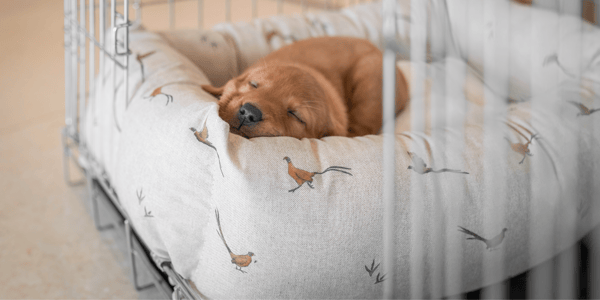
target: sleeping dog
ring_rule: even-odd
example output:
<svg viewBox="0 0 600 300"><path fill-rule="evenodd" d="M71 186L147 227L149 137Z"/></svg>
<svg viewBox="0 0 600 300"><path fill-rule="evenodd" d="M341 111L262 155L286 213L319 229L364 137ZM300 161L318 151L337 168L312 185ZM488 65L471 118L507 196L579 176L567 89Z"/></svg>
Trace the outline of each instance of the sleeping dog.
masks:
<svg viewBox="0 0 600 300"><path fill-rule="evenodd" d="M304 40L285 46L261 59L238 76L230 80L222 87L203 85L204 90L219 98L219 116L229 124L231 132L248 138L267 136L288 136L298 138L319 138L327 136L359 136L378 133L382 124L382 52L367 40L347 37L323 37ZM402 73L396 67L396 115L406 106L408 100L407 83Z"/></svg>

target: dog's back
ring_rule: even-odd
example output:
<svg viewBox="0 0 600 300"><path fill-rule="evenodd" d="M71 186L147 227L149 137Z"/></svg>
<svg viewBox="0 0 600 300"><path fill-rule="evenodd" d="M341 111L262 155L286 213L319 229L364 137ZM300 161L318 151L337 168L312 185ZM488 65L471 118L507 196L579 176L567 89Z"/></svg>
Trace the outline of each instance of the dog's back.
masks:
<svg viewBox="0 0 600 300"><path fill-rule="evenodd" d="M342 98L347 98L347 85L351 83L349 80L345 80L356 64L357 60L368 55L381 55L380 50L367 40L349 37L319 37L299 41L281 48L264 57L257 65L263 62L270 63L282 62L300 64L313 68L318 71L332 83Z"/></svg>

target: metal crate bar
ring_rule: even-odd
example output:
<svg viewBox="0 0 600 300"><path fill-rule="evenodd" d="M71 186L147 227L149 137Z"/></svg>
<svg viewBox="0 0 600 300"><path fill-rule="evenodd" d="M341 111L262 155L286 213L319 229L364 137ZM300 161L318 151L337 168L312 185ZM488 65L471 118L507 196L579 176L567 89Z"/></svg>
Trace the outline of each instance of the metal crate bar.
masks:
<svg viewBox="0 0 600 300"><path fill-rule="evenodd" d="M591 235L589 246L589 273L588 282L591 283L600 281L600 229L598 225L593 231ZM600 299L600 284L588 284L589 289L588 296L591 299ZM600 220L600 203L597 201L592 201L591 209L591 220ZM600 107L600 84L596 84L593 89L594 96L593 107ZM594 0L595 16L595 25L600 27L600 0ZM592 178L592 182L600 182L600 164L594 162ZM600 185L596 184L593 187L593 191L592 195L593 199L600 199ZM593 131L600 130L600 118L594 118L592 122Z"/></svg>
<svg viewBox="0 0 600 300"><path fill-rule="evenodd" d="M71 101L69 101L71 97L70 96L72 90L71 83L72 72L71 63L71 45L72 41L71 36L70 16L72 12L70 2L68 1L64 1L64 49L65 53L64 57L65 69L65 125L69 130L72 125L73 121L71 117L70 110Z"/></svg>
<svg viewBox="0 0 600 300"><path fill-rule="evenodd" d="M79 0L79 8L79 28L84 30L79 30L78 51L79 73L79 96L78 101L79 107L78 122L78 133L81 133L84 125L86 98L86 55L87 57L86 48L86 41L84 32L86 28L86 19L85 0ZM78 134L80 145L84 145L85 143L84 139L82 134Z"/></svg>
<svg viewBox="0 0 600 300"><path fill-rule="evenodd" d="M407 150L416 153L428 154L424 142L426 137L422 134L425 130L425 119L426 113L424 99L426 87L425 83L427 54L427 18L427 1L417 0L410 0L410 18L412 22L409 33L411 44L410 43L411 74L412 78L411 82L410 99L415 100L411 102L410 111L411 119L410 124L412 140ZM425 298L425 272L424 253L426 240L423 238L427 227L425 211L425 203L421 201L412 201L412 199L424 199L426 187L425 178L415 172L410 172L409 178L411 183L410 190L410 238L409 242L410 254L409 258L410 298Z"/></svg>
<svg viewBox="0 0 600 300"><path fill-rule="evenodd" d="M128 219L123 221L128 252L129 253L128 257L130 262L131 270L132 280L137 291L144 290L148 288L155 287L164 294L167 299L172 295L173 291L169 288L165 286L164 281L152 266L152 262L149 261L145 255L141 255L140 252L143 252L145 247L138 237ZM145 268L151 273L151 281L148 285L140 286L138 283L138 273L136 261L136 257L140 260Z"/></svg>
<svg viewBox="0 0 600 300"><path fill-rule="evenodd" d="M122 69L126 69L126 65L119 61L116 56L111 53L114 52L109 49L106 49L103 44L102 44L89 34L86 30L77 26L76 25L75 30L80 32L82 36L90 40L91 43L107 57L111 59L119 67ZM101 30L101 36L104 35Z"/></svg>
<svg viewBox="0 0 600 300"><path fill-rule="evenodd" d="M446 108L455 108L445 110L447 126L461 129L465 128L467 100L463 96L463 88L467 74L467 68L458 68L448 59L445 65L445 77L446 83L444 95ZM446 252L444 259L444 295L462 298L463 285L462 270L464 249L462 243L457 243L454 237L458 228L451 226L446 226L444 239ZM466 181L464 178L452 177L452 184L456 189L452 195L445 195L447 201L455 203L454 207L446 212L448 219L462 220L465 200ZM442 11L446 14L438 17L444 20L439 26L446 30L445 47L449 57L460 59L461 53L454 40L452 29L449 18L449 9L445 0L435 4L441 6L437 11ZM456 155L454 163L458 169L464 169L465 162L463 154L465 149L465 130L456 130L455 134L451 136L447 132L446 147L453 150L461 155ZM464 32L470 25L467 10L463 8L458 11L453 11L457 17L453 24L457 32Z"/></svg>
<svg viewBox="0 0 600 300"><path fill-rule="evenodd" d="M225 0L225 10L226 15L225 16L226 22L231 22L231 0Z"/></svg>
<svg viewBox="0 0 600 300"><path fill-rule="evenodd" d="M198 10L197 15L198 13L197 19L198 17L198 29L202 30L204 27L204 15L203 17L204 11L203 13L204 7L204 1L202 0L198 0L197 8Z"/></svg>
<svg viewBox="0 0 600 300"><path fill-rule="evenodd" d="M528 279L529 283L528 297L534 298L561 297L573 298L574 291L564 287L572 278L565 278L563 273L573 271L573 264L569 262L573 256L573 252L568 251L557 256L558 264L548 261L533 269ZM563 240L561 236L567 232L559 232L555 225L562 222L557 219L542 220L535 217L533 209L529 209L532 214L530 224L530 237L531 241L530 255L538 255L550 257L553 249L560 249ZM558 86L565 78L554 72L549 72L533 65L531 76L531 94L540 95L550 85ZM532 180L531 195L531 200L542 199L552 195L548 188L535 179L550 171L540 161L532 160L531 167ZM534 96L531 104L534 110L544 108L557 112L560 110L555 103L546 101ZM555 12L560 16L566 13L574 13L575 7L565 7L566 2L559 2ZM551 46L553 51L559 55L564 52L567 46L558 42ZM564 29L563 20L557 18L556 23L552 25L554 30L560 35ZM542 17L533 11L532 16L532 27ZM530 48L539 43L535 39L534 31L532 31L532 40ZM531 122L533 128L537 127L539 123L534 117ZM545 240L535 239L538 235L546 236ZM561 187L558 192L564 197L565 191ZM535 0L533 4L547 4ZM575 4L580 1L567 1L571 4ZM577 145L570 145L576 149Z"/></svg>
<svg viewBox="0 0 600 300"><path fill-rule="evenodd" d="M106 27L106 0L100 0L99 5L99 42L93 39L91 39L94 44L99 50L99 75L100 81L99 79L100 88L103 89L105 82L104 77L105 79L105 58L107 53L104 47L106 39L105 37Z"/></svg>
<svg viewBox="0 0 600 300"><path fill-rule="evenodd" d="M527 280L528 281L527 294L527 298L552 298L553 275L554 271L552 264L547 263L530 270ZM553 228L553 220L540 220L532 214L529 225L530 231L529 235L530 237L529 256L532 257L546 252L553 247L553 240L546 241L544 244L538 246L538 242L535 238L541 232L545 232L544 228ZM544 76L551 77L544 73L542 69L533 65L531 71L530 90L530 94L534 94L540 92L542 88L541 83L544 77L538 76ZM531 169L532 173L530 177L532 182L529 198L534 199L539 194L544 192L543 187L535 185L535 178L543 174L543 166L532 162ZM538 42L534 34L533 25L542 19L538 11L531 11L531 27L525 30L529 30L532 37L530 44L524 46L533 50L533 46ZM541 105L536 99L532 99L532 108ZM553 25L554 30L558 31L559 27L558 23ZM558 49L558 44L552 45L553 49ZM557 74L551 74L551 76L557 79ZM528 211L533 212L532 207ZM533 122L534 128L537 123Z"/></svg>
<svg viewBox="0 0 600 300"><path fill-rule="evenodd" d="M173 0L168 0L169 21L169 26L171 30L175 29L176 24L175 23L175 1Z"/></svg>
<svg viewBox="0 0 600 300"><path fill-rule="evenodd" d="M71 0L71 7L70 19L71 27L71 44L70 42L71 50L71 74L70 78L71 90L69 94L70 99L69 108L69 119L71 123L69 125L69 135L73 136L76 139L78 139L77 124L78 117L77 116L77 104L78 82L78 44L79 44L77 32L78 28L77 19L77 0Z"/></svg>
<svg viewBox="0 0 600 300"><path fill-rule="evenodd" d="M95 99L95 85L96 71L95 67L96 63L96 49L94 43L95 39L95 29L96 31L95 22L95 9L94 0L89 0L89 34L91 38L89 40L89 91L89 97L88 104L90 107L91 112L91 116L95 116L95 109L94 105Z"/></svg>
<svg viewBox="0 0 600 300"><path fill-rule="evenodd" d="M111 7L110 28L112 28L112 36L113 46L111 50L112 57L117 55L118 39L118 29L116 20L117 18L116 4L116 0L111 0ZM113 61L111 73L113 93L113 107L112 105L113 113L113 118L117 129L120 133L121 130L116 113L117 100L116 91L117 64L117 60L115 58Z"/></svg>
<svg viewBox="0 0 600 300"><path fill-rule="evenodd" d="M507 118L507 103L498 95L508 95L508 82L506 78L509 74L509 53L504 51L496 51L510 42L510 2L506 1L485 0L481 3L483 7L483 24L472 24L483 27L481 39L483 43L482 48L484 82L492 83L494 91L489 88L484 89L484 133L483 138L484 168L484 199L482 221L483 232L487 235L494 236L501 233L508 226L505 212L507 208L507 177L507 167L508 153L506 147L499 147L499 142L505 134L504 129L504 122L498 122ZM488 286L482 290L482 296L487 299L507 299L506 289L508 284L505 280L507 275L504 246L493 250L494 255L487 256L483 261L483 280Z"/></svg>
<svg viewBox="0 0 600 300"><path fill-rule="evenodd" d="M166 262L161 265L162 268L174 282L174 286L175 286L173 294L173 299L202 299L195 291L195 290L190 287L188 282L179 275L174 269L171 262Z"/></svg>
<svg viewBox="0 0 600 300"><path fill-rule="evenodd" d="M441 185L437 176L431 177L432 202L430 214L428 218L427 230L430 232L429 239L424 241L429 245L430 252L432 255L429 260L429 273L430 282L426 288L430 298L441 298L446 294L445 290L445 280L444 280L446 265L444 250L447 246L444 238L447 227L445 214L443 210L447 195L442 195ZM432 65L429 70L431 79L430 96L430 104L429 113L431 117L431 136L436 142L434 146L438 149L447 149L446 144L445 132L446 116L446 79L442 76L446 73L437 66ZM439 38L446 33L444 23L445 16L442 14L436 15L436 12L441 12L444 6L442 1L432 0L429 3L429 9L427 18L430 37L428 40L428 52L435 53L445 53L447 39ZM446 153L432 152L432 159L434 155L443 161L446 161ZM434 33L438 33L438 37L434 36ZM431 53L425 57L432 57Z"/></svg>
<svg viewBox="0 0 600 300"><path fill-rule="evenodd" d="M394 46L396 42L396 18L395 14L396 0L387 0L383 2L383 23L382 25L384 41L383 66L383 85L382 89L383 103L383 124L382 128L383 134L383 189L382 193L383 197L383 253L383 263L386 274L386 279L383 283L384 294L383 295L384 299L394 299L395 265L395 215L395 162L395 105L396 57L396 47Z"/></svg>
<svg viewBox="0 0 600 300"><path fill-rule="evenodd" d="M123 73L124 79L124 96L126 108L128 108L130 102L129 95L129 56L130 52L129 47L129 28L128 28L131 24L129 20L129 0L125 0L123 6L124 16L122 26L125 26L124 35L124 52L119 55L123 55L125 68L123 68L124 74Z"/></svg>
<svg viewBox="0 0 600 300"><path fill-rule="evenodd" d="M578 273L576 247L567 247L569 248L558 256L557 271L557 277L558 283L556 287L555 297L565 299L572 298L577 298L577 293L576 289L579 284L577 278ZM577 234L575 221L563 225L564 229L559 229L555 230L557 238L555 241L557 248L566 243L570 237ZM568 13L581 17L582 15L582 1L568 1L560 0L559 4L561 14ZM583 67L581 60L583 53L582 40L580 39L574 43L578 50L579 58L579 63L574 72L581 75ZM579 143L581 143L581 128L585 126L584 121L580 119L577 129L577 135ZM588 178L591 174L582 174L583 169L579 168L578 174ZM578 150L575 151L579 154L581 146L578 144L570 146ZM572 163L578 165L578 155L572 158ZM581 37L583 33L583 27L580 27L577 34ZM578 79L579 86L584 86L580 79ZM568 45L559 45L559 54L560 48ZM559 110L557 107L553 109L558 112ZM558 219L555 223L561 223ZM577 99L574 101L581 101L581 99ZM583 26L583 19L581 24Z"/></svg>

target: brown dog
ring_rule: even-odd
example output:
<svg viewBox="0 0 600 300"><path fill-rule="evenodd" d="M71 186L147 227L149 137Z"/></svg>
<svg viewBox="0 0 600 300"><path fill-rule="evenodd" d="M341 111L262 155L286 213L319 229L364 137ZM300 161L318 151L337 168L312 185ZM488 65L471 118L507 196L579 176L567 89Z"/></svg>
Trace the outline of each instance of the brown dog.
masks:
<svg viewBox="0 0 600 300"><path fill-rule="evenodd" d="M231 132L248 138L264 136L289 136L299 138L320 138L326 136L358 136L377 133L382 125L382 52L367 40L347 37L323 37L299 41L271 53L250 67L241 75L229 81L222 87L218 88L208 85L201 86L204 90L220 98L219 116L229 124ZM396 114L404 108L408 100L407 83L401 72L396 68Z"/></svg>

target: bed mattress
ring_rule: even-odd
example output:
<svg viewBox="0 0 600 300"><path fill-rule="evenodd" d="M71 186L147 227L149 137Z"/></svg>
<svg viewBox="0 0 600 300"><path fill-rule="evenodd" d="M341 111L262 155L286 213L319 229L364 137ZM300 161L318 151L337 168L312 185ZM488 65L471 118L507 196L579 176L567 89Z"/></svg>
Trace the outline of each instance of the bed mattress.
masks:
<svg viewBox="0 0 600 300"><path fill-rule="evenodd" d="M383 265L382 135L297 140L285 137L246 139L229 133L229 125L218 117L218 101L199 87L204 83L219 86L268 53L295 40L327 35L348 35L368 39L381 46L381 4L367 4L334 12L270 18L246 23L221 24L208 31L183 30L166 33L149 32L140 27L130 32L131 58L128 106L125 102L121 71L113 82L110 69L99 79L95 96L88 106L85 128L87 146L98 168L108 177L138 234L157 257L171 261L179 274L194 283L201 295L210 298L381 298L389 266ZM426 62L415 58L398 62L410 82L412 104L396 121L395 289L398 297L453 295L499 281L526 270L567 248L599 222L600 214L590 209L600 201L598 182L600 178L600 114L583 115L571 101L598 106L599 57L600 29L563 17L563 25L578 31L585 50L580 61L587 64L576 78L569 75L568 59L573 52L551 53L540 43L532 63L524 67L515 45L497 51L510 51L514 73L499 73L509 89L502 89L497 81L480 81L484 56L459 54L468 35L485 36L477 29L462 31L459 23L452 26L457 45L454 58L432 46ZM427 22L416 22L414 18L398 18L398 41L410 49L410 33ZM405 0L397 9L400 16L423 10L426 21L436 14L435 7L423 0L424 9L410 8ZM522 85L534 85L519 67L558 75L540 78L542 88L522 89ZM295 168L315 173L311 186L290 175ZM555 37L536 25L531 28L557 43L573 35ZM468 240L470 232L483 236L488 241ZM426 43L435 43L435 35L428 35ZM539 16L555 19L549 11ZM513 10L517 20L521 6ZM450 15L461 13L450 8Z"/></svg>

